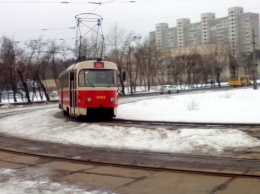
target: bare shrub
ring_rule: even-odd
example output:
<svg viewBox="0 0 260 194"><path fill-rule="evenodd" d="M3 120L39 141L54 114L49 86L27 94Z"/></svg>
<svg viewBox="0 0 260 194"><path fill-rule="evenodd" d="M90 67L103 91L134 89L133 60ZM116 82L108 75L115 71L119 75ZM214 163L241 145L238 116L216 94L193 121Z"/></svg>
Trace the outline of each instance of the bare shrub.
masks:
<svg viewBox="0 0 260 194"><path fill-rule="evenodd" d="M226 95L225 93L223 97L228 99L229 98L233 95L230 93L226 93Z"/></svg>
<svg viewBox="0 0 260 194"><path fill-rule="evenodd" d="M194 98L192 99L186 103L186 105L187 109L191 111L195 110L199 110L200 104L198 100Z"/></svg>

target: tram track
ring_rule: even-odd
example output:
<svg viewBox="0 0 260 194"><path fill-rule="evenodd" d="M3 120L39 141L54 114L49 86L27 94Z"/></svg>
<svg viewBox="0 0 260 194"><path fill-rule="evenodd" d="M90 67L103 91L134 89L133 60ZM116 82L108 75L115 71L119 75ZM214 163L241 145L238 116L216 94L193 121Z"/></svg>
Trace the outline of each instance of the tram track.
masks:
<svg viewBox="0 0 260 194"><path fill-rule="evenodd" d="M41 110L45 110L59 106L56 104L53 105L52 105L44 106L46 105L40 106L35 106L37 107L30 106L32 107L26 107L26 109L23 109L23 107L19 108L18 106L18 108L8 109L8 111L4 111L0 112L0 118L2 118L15 115L19 114L28 113L35 111Z"/></svg>
<svg viewBox="0 0 260 194"><path fill-rule="evenodd" d="M255 138L260 139L260 129L259 125L255 124L241 124L235 123L231 124L221 123L199 123L177 122L173 122L151 121L140 121L142 120L136 121L123 119L101 120L91 120L83 118L79 119L72 118L68 117L69 122L82 123L86 122L92 124L96 124L106 126L119 126L126 127L143 128L151 130L155 130L159 128L163 128L169 130L175 130L177 131L181 129L196 129L196 128L205 130L210 129L236 129L242 131ZM34 107L28 110L13 110L6 113L2 113L4 116L11 116L17 114L23 114L29 112L48 109L52 108L57 105L48 106L48 107L42 106L44 107ZM238 158L243 156L240 156L244 154L251 159L253 155L259 155L260 151L260 148L252 149L249 148L245 150L241 150L234 152L233 156ZM56 116L59 118L63 118L62 112L59 112ZM223 156L230 155L230 151L228 151L227 154L224 152ZM1 119L1 113L0 117Z"/></svg>
<svg viewBox="0 0 260 194"><path fill-rule="evenodd" d="M106 120L103 121L97 120L91 120L79 119L76 121L81 122L89 122L102 125L113 126L133 127L142 128L146 128L152 130L159 128L164 128L168 130L190 129L206 129L204 130L211 129L236 129L240 131L242 131L258 139L260 139L260 124L248 123L219 123L187 122L180 122L158 121L154 121L138 120L134 120L120 119L114 118L108 121Z"/></svg>
<svg viewBox="0 0 260 194"><path fill-rule="evenodd" d="M205 122L178 122L160 121L155 121L137 120L118 119L114 118L116 119L112 119L112 122L114 123L118 123L137 124L152 125L156 125L161 126L159 125L168 126L181 126L188 127L192 126L197 127L228 127L232 128L241 127L260 127L260 123L223 123Z"/></svg>
<svg viewBox="0 0 260 194"><path fill-rule="evenodd" d="M2 151L17 151L17 153L45 156L55 155L55 157L78 161L93 162L97 162L110 161L103 164L124 165L130 165L137 167L143 167L158 168L168 170L175 170L194 167L198 168L196 171L201 168L208 168L212 170L216 169L237 170L242 174L252 170L260 171L260 158L256 159L248 159L241 155L256 154L260 154L260 148L255 152L251 150L245 151L233 158L229 157L225 157L224 153L222 157L206 156L202 154L198 155L193 154L167 153L159 153L147 151L127 150L121 150L109 148L99 148L87 147L76 145L69 145L71 146L56 143L36 141L9 136L5 134L0 134L0 143ZM167 130L177 130L181 128L192 128L190 129L198 128L202 129L227 128L237 129L245 132L257 138L260 138L259 125L255 124L241 124L198 123L174 122L148 121L136 121L121 119L113 119L109 121L91 121L91 123L107 126L115 125L113 126L135 127L146 128L152 130L161 127L167 128ZM4 118L1 115L7 116L52 108L55 106L44 107L35 107L25 110L13 110L9 112L0 114L0 118ZM71 119L69 121L80 122L89 122L85 120ZM73 153L82 153L81 159L75 160L78 156ZM66 154L62 155L58 152L62 149L64 153L69 150ZM102 157L92 153L101 153ZM123 156L125 157L120 160L119 158ZM44 152L37 153L42 150ZM176 165L180 167L176 169ZM50 147L51 152L48 151Z"/></svg>
<svg viewBox="0 0 260 194"><path fill-rule="evenodd" d="M260 149L240 151L233 155L229 153L221 155L211 155L191 153L192 154L174 153L165 153L153 152L146 150L141 150L118 149L99 147L90 147L73 144L64 144L27 139L4 134L0 134L0 152L11 156L4 158L0 158L0 165L10 161L10 165L17 163L16 165L24 165L21 169L28 168L51 167L52 171L56 175L51 177L55 181L68 181L74 183L83 183L77 177L82 176L84 180L89 180L88 177L97 177L96 182L93 186L104 187L102 180L105 179L108 181L133 180L133 184L138 184L144 181L154 180L154 176L164 183L175 184L168 181L177 178L181 180L186 177L185 181L194 180L196 183L196 177L202 177L203 182L198 184L197 188L204 188L206 184L204 180L219 180L218 184L210 187L211 193L214 193L224 187L232 190L232 185L251 182L256 182L260 181L260 157L248 157L249 154L260 156ZM72 118L68 117L69 121L81 124L82 122L86 122L100 125L109 126L138 127L153 130L157 128L164 128L168 130L178 130L184 128L192 129L196 128L203 129L224 129L228 128L237 129L247 133L257 138L260 138L259 130L259 125L251 124L239 124L199 123L143 121L136 121L120 119L114 119L106 121L92 121ZM123 184L119 187L110 186L108 187L116 191L126 191L125 193L140 193L140 188L136 187L135 192L132 191L131 183ZM29 110L12 110L8 116L52 108L52 107L36 107ZM72 171L76 166L85 167L96 166L93 170L82 170ZM137 172L145 172L137 178L131 177L132 173ZM159 193L150 186L161 183L155 182L148 185L152 188L149 193ZM36 162L25 163L24 158L29 158ZM130 175L124 176L120 175L121 171ZM63 118L61 111L56 116ZM248 187L248 192L252 191L254 187ZM67 170L67 165L72 165L71 169ZM170 175L170 179L165 177L165 174ZM199 190L198 192L193 191L193 193L204 193ZM181 187L184 191L187 185ZM168 187L162 187L166 192ZM86 185L91 184L88 181ZM38 158L36 160L30 158ZM150 175L146 175L149 171ZM225 181L222 183L223 177ZM180 188L178 183L176 186ZM99 168L102 169L101 173ZM60 169L66 169L61 171Z"/></svg>
<svg viewBox="0 0 260 194"><path fill-rule="evenodd" d="M229 177L244 178L251 178L260 179L260 174L255 174L253 173L251 174L249 169L244 171L226 170L220 169L222 170L205 169L187 168L181 168L176 166L175 168L164 167L162 166L152 165L144 166L145 164L140 165L136 164L128 164L118 163L99 161L87 160L81 159L69 158L65 156L57 156L45 154L28 153L23 151L21 152L16 150L12 150L4 149L1 148L0 151L7 153L18 155L27 156L38 157L49 160L53 161L55 160L76 163L91 165L106 166L110 166L119 168L134 169L150 171L157 172L175 172L179 173L196 174L211 176ZM250 161L250 164L252 164L252 161ZM238 162L242 162L244 161L240 161Z"/></svg>
<svg viewBox="0 0 260 194"><path fill-rule="evenodd" d="M260 172L260 164L259 160L249 159L242 159L201 155L174 153L162 153L146 151L128 150L123 150L108 148L88 147L76 145L67 145L55 143L30 140L7 136L0 134L0 143L1 147L0 151L27 156L41 157L53 160L63 160L73 162L77 162L96 165L101 165L137 169L155 171L180 172L185 173L197 173L215 176L226 176L230 177L234 176L239 177L255 178L260 179L260 174L254 172Z"/></svg>

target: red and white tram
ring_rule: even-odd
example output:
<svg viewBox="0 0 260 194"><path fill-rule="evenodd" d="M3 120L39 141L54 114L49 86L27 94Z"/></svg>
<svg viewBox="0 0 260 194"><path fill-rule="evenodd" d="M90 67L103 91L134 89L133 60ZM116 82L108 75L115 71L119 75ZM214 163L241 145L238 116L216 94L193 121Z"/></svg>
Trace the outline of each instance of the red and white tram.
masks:
<svg viewBox="0 0 260 194"><path fill-rule="evenodd" d="M59 74L59 107L63 110L65 115L78 116L87 116L97 114L101 116L115 117L117 112L118 104L118 69L116 64L112 62L107 61L95 60L89 60L76 63L70 66Z"/></svg>

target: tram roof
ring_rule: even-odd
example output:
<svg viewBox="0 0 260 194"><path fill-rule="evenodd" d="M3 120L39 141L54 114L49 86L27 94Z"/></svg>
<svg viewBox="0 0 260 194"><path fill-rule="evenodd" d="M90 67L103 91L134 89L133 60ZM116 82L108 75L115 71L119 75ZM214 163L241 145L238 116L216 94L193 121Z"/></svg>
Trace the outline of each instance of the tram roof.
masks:
<svg viewBox="0 0 260 194"><path fill-rule="evenodd" d="M87 60L79 62L78 62L71 65L59 74L59 78L62 74L63 75L69 71L75 69L80 69L91 68L95 69L94 64L96 62L103 62L105 66L104 69L116 69L117 71L117 66L114 62L108 61L104 61L100 60L102 61L92 60Z"/></svg>

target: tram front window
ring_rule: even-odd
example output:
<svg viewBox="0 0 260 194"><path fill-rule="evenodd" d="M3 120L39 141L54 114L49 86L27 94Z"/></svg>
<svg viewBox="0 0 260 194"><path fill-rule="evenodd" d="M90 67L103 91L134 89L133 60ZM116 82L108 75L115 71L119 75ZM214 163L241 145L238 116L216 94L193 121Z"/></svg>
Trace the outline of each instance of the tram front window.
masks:
<svg viewBox="0 0 260 194"><path fill-rule="evenodd" d="M86 70L81 70L79 74L79 87L112 87L117 85L116 82L116 72L115 70L107 69L98 70L94 69L90 69Z"/></svg>

